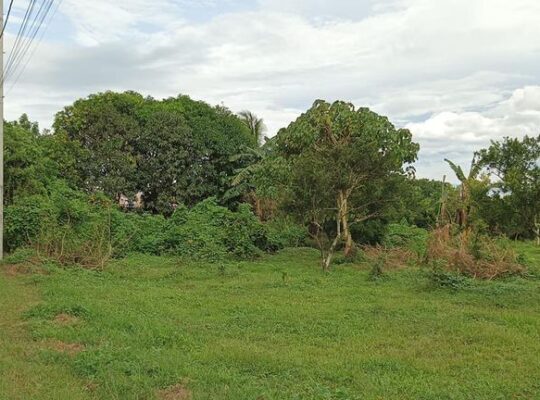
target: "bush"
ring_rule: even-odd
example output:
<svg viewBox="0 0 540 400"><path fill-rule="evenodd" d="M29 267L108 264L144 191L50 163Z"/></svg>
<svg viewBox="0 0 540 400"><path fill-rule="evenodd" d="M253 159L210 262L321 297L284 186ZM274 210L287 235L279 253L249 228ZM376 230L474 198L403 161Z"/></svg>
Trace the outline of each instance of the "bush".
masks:
<svg viewBox="0 0 540 400"><path fill-rule="evenodd" d="M385 272L386 263L387 263L386 257L384 253L380 253L382 254L374 260L373 260L370 271L369 272L369 280L372 281L379 281L384 278L386 277Z"/></svg>
<svg viewBox="0 0 540 400"><path fill-rule="evenodd" d="M5 243L4 247L6 251L11 252L20 247L31 244L35 241L46 224L53 212L48 196L35 195L23 198L19 201L5 209L4 229L4 237Z"/></svg>
<svg viewBox="0 0 540 400"><path fill-rule="evenodd" d="M90 196L70 188L60 181L50 186L47 194L19 199L6 209L6 248L10 251L27 246L34 248L40 256L47 257L65 265L78 264L92 268L100 268L112 257L122 257L129 253L141 253L155 255L175 255L198 260L217 261L227 258L244 259L254 258L265 251L302 244L306 236L305 229L285 219L273 221L263 226L247 204L240 205L236 211L220 206L213 197L201 202L191 209L180 205L169 219L159 215L128 213L121 211L102 195Z"/></svg>
<svg viewBox="0 0 540 400"><path fill-rule="evenodd" d="M525 266L519 263L519 258L513 249L507 244L469 230L454 233L452 226L447 226L433 231L429 237L426 261L431 262L440 262L444 264L446 271L455 272L474 278L487 279L493 279L511 275L522 274L526 272Z"/></svg>
<svg viewBox="0 0 540 400"><path fill-rule="evenodd" d="M444 262L434 262L430 270L429 274L429 278L432 285L437 288L443 288L447 289L458 290L463 288L467 286L467 278L460 273L454 272L449 271L444 268Z"/></svg>
<svg viewBox="0 0 540 400"><path fill-rule="evenodd" d="M308 233L305 227L297 224L290 219L285 217L279 217L270 221L265 224L266 243L265 250L270 251L274 251L289 247L300 247L306 245L308 238Z"/></svg>
<svg viewBox="0 0 540 400"><path fill-rule="evenodd" d="M424 229L402 223L398 224L390 224L387 229L387 232L384 237L383 241L383 245L388 248L399 248L411 251L416 254L419 259L424 258L426 253L428 237L429 236L428 232Z"/></svg>
<svg viewBox="0 0 540 400"><path fill-rule="evenodd" d="M263 246L265 239L263 226L251 211L248 205L241 205L236 213L226 208L218 205L215 199L211 198L200 203L190 210L184 207L180 207L167 222L165 243L166 251L173 254L187 256L192 258L210 261L216 261L227 257L244 258L251 258L260 254L261 250L257 245Z"/></svg>
<svg viewBox="0 0 540 400"><path fill-rule="evenodd" d="M23 246L31 246L35 248L39 256L53 259L63 264L79 264L91 267L102 267L107 260L112 256L113 245L111 235L111 215L113 211L110 203L105 198L98 196L91 197L70 188L60 180L51 185L47 194L19 199L6 209L6 246L10 251Z"/></svg>
<svg viewBox="0 0 540 400"><path fill-rule="evenodd" d="M125 213L117 211L112 214L112 234L115 245L114 250L114 257L120 257L130 253L140 253L154 255L160 255L166 250L166 233L168 224L165 218L159 215Z"/></svg>

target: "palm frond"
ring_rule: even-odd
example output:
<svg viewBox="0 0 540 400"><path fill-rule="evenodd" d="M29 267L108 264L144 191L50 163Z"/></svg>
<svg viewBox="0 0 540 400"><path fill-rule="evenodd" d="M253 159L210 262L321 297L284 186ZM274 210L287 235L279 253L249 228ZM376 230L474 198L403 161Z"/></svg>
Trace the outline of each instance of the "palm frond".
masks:
<svg viewBox="0 0 540 400"><path fill-rule="evenodd" d="M467 179L461 167L457 165L448 159L445 159L445 160L449 165L456 175L459 180L463 183L467 181Z"/></svg>

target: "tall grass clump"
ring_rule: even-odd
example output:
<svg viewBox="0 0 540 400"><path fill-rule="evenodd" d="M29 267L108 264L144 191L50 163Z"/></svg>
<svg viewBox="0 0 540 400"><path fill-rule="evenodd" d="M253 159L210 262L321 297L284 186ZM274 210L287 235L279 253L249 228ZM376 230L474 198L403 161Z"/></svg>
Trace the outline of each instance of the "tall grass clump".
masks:
<svg viewBox="0 0 540 400"><path fill-rule="evenodd" d="M525 266L519 262L519 257L513 249L506 243L481 234L471 229L459 230L450 224L432 231L429 237L426 256L426 262L441 261L440 265L444 265L445 269L451 272L457 272L470 277L489 280L506 276L522 274L526 272Z"/></svg>

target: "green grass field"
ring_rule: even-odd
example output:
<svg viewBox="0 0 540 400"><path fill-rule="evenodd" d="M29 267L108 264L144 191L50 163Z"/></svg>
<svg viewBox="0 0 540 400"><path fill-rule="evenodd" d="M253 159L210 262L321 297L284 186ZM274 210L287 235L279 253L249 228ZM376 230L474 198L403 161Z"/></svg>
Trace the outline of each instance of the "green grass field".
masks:
<svg viewBox="0 0 540 400"><path fill-rule="evenodd" d="M471 282L458 291L432 288L426 272L416 268L391 272L383 280L369 281L368 266L339 265L327 276L318 269L317 251L306 249L288 250L256 261L218 265L188 265L177 259L136 256L112 263L103 273L46 266L41 273L23 274L6 265L0 275L0 399L174 399L508 399L540 399L540 278L515 278L494 282ZM520 244L535 272L540 270L540 248Z"/></svg>

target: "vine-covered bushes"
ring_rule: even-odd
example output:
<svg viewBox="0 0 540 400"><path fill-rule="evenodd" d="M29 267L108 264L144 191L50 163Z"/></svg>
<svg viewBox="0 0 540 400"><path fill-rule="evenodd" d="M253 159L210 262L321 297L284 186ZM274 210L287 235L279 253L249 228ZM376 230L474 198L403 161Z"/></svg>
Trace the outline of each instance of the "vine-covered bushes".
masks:
<svg viewBox="0 0 540 400"><path fill-rule="evenodd" d="M94 268L101 267L112 257L122 257L129 253L140 253L156 255L175 255L197 260L216 261L228 258L247 259L259 256L264 251L273 251L288 246L300 244L305 234L300 227L284 221L277 222L266 225L260 222L247 204L241 205L236 212L219 205L214 198L204 200L191 209L179 206L169 219L159 215L128 213L123 212L103 196L88 195L70 188L59 180L50 187L47 194L22 198L6 208L6 244L9 251L26 246L32 247L42 256L54 259L63 264L79 264Z"/></svg>
<svg viewBox="0 0 540 400"><path fill-rule="evenodd" d="M402 248L411 251L420 259L425 256L429 234L427 230L414 226L412 226L402 222L398 224L389 224L382 244L388 248Z"/></svg>
<svg viewBox="0 0 540 400"><path fill-rule="evenodd" d="M18 198L12 205L6 207L5 221L6 247L9 252L23 246L32 246L39 255L54 259L64 264L81 264L93 267L102 266L113 254L116 244L113 239L112 230L112 215L113 211L109 200L101 196L89 196L70 188L63 181L56 181L50 185L46 194Z"/></svg>

